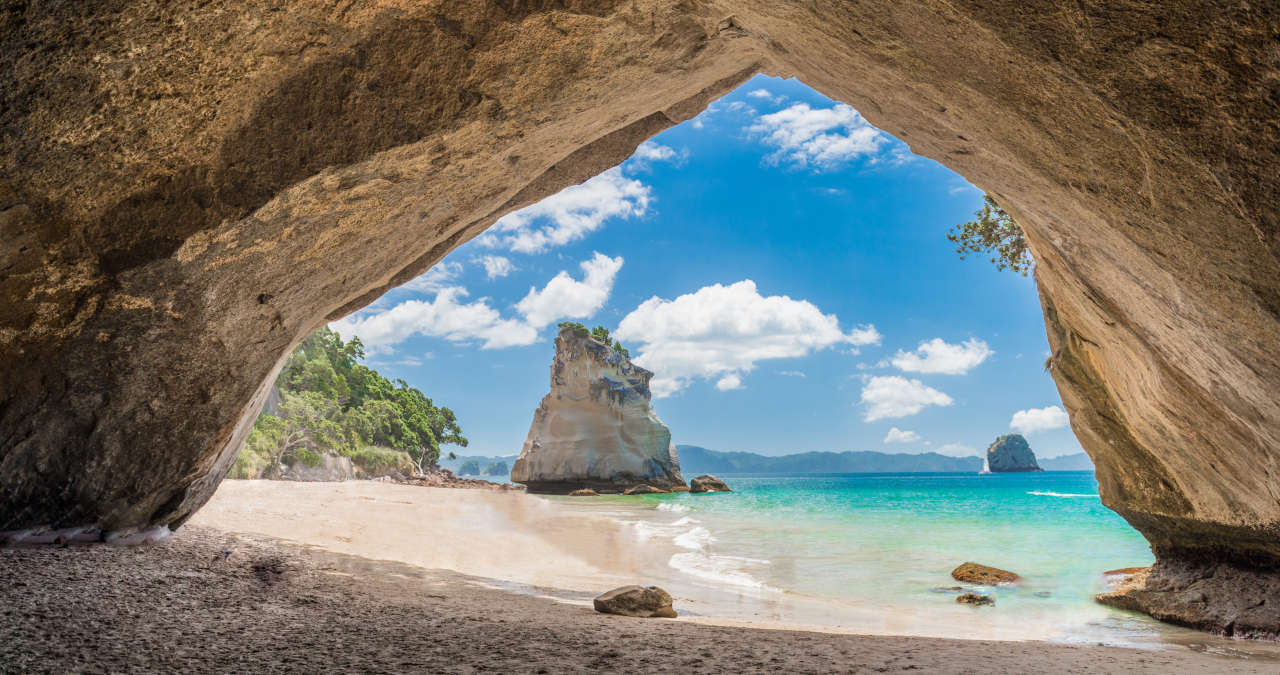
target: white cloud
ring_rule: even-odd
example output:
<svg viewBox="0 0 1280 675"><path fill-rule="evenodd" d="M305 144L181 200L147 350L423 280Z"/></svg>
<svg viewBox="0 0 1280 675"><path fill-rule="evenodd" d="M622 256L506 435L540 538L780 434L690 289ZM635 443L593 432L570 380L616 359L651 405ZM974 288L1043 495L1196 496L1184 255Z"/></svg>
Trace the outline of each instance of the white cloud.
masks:
<svg viewBox="0 0 1280 675"><path fill-rule="evenodd" d="M631 169L643 170L648 168L651 163L664 162L675 164L682 164L688 157L688 150L677 151L673 148L650 141L646 141L639 146L627 162L627 167Z"/></svg>
<svg viewBox="0 0 1280 675"><path fill-rule="evenodd" d="M759 88L748 93L747 96L757 98L767 99L771 99L773 95L769 90L763 88Z"/></svg>
<svg viewBox="0 0 1280 675"><path fill-rule="evenodd" d="M1069 420L1067 413L1056 405L1038 409L1028 409L1015 412L1009 427L1022 433L1030 433L1061 428L1068 426Z"/></svg>
<svg viewBox="0 0 1280 675"><path fill-rule="evenodd" d="M804 378L807 376L804 372L792 370L783 370L778 372L779 375Z"/></svg>
<svg viewBox="0 0 1280 675"><path fill-rule="evenodd" d="M669 301L653 296L622 319L614 335L620 340L640 345L632 348L637 363L656 372L651 387L656 397L668 396L686 387L695 379L719 378L723 383L730 374L738 377L753 370L758 360L802 357L813 351L839 344L875 344L881 337L872 325L843 334L836 315L824 314L812 303L783 296L761 297L753 280L744 280L728 286L714 284Z"/></svg>
<svg viewBox="0 0 1280 675"><path fill-rule="evenodd" d="M951 443L938 447L932 451L946 456L959 457L963 457L976 456L980 454L978 450L972 447L957 443Z"/></svg>
<svg viewBox="0 0 1280 675"><path fill-rule="evenodd" d="M652 200L651 188L640 181L624 176L620 168L615 167L581 184L567 188L534 204L502 217L484 234L477 239L480 244L492 248L505 248L516 252L532 254L575 241L600 228L609 218L628 218L644 216Z"/></svg>
<svg viewBox="0 0 1280 675"><path fill-rule="evenodd" d="M562 271L549 281L541 291L531 288L527 295L516 305L516 309L532 327L541 328L561 318L586 318L591 316L603 306L608 299L617 273L623 265L623 257L611 258L596 252L591 260L583 261L580 265L584 272L583 281L575 281L566 271Z"/></svg>
<svg viewBox="0 0 1280 675"><path fill-rule="evenodd" d="M939 374L962 375L983 362L994 353L985 342L972 337L961 344L948 344L939 337L928 341L922 342L914 352L898 351L891 361L893 365L903 371L930 374Z"/></svg>
<svg viewBox="0 0 1280 675"><path fill-rule="evenodd" d="M608 300L614 279L623 262L622 257L612 258L596 253L593 258L580 263L585 275L582 281L575 280L562 270L540 290L533 288L515 308L522 318L505 318L483 298L470 302L463 301L469 294L465 288L458 286L439 287L433 300L407 300L390 308L359 313L329 324L334 330L347 337L357 334L372 353L393 351L395 345L415 335L441 338L456 342L479 340L483 349L528 345L537 341L539 329L561 318L585 318L594 314Z"/></svg>
<svg viewBox="0 0 1280 675"><path fill-rule="evenodd" d="M422 292L436 292L453 284L449 283L457 278L463 270L463 264L456 262L443 261L438 263L421 275L400 286L401 289Z"/></svg>
<svg viewBox="0 0 1280 675"><path fill-rule="evenodd" d="M861 402L869 405L863 420L869 422L881 419L905 417L916 414L928 405L948 406L953 403L952 398L944 393L923 384L918 380L905 378L900 376L876 376L868 379L861 393Z"/></svg>
<svg viewBox="0 0 1280 675"><path fill-rule="evenodd" d="M888 139L877 129L868 124L855 109L843 103L824 109L814 109L805 103L798 103L780 111L760 116L755 124L748 128L749 132L758 135L768 144L778 149L768 157L771 161L792 164L798 167L812 166L819 170L827 170L862 156L873 156Z"/></svg>
<svg viewBox="0 0 1280 675"><path fill-rule="evenodd" d="M461 302L468 294L464 287L449 287L440 289L432 301L411 300L400 303L389 309L362 316L356 315L329 324L332 329L347 337L357 334L371 351L389 351L394 345L414 335L438 337L457 342L471 340L480 340L484 349L532 344L537 338L537 331L523 321L505 319L483 299L471 303Z"/></svg>
<svg viewBox="0 0 1280 675"><path fill-rule="evenodd" d="M509 275L515 268L510 259L502 256L490 255L485 255L475 259L482 264L485 270L487 277L491 280Z"/></svg>
<svg viewBox="0 0 1280 675"><path fill-rule="evenodd" d="M740 375L736 373L729 373L716 382L716 388L721 391L733 390L742 388L742 380Z"/></svg>
<svg viewBox="0 0 1280 675"><path fill-rule="evenodd" d="M896 427L892 427L889 431L884 439L883 443L913 443L922 440L918 433L908 430L901 430Z"/></svg>

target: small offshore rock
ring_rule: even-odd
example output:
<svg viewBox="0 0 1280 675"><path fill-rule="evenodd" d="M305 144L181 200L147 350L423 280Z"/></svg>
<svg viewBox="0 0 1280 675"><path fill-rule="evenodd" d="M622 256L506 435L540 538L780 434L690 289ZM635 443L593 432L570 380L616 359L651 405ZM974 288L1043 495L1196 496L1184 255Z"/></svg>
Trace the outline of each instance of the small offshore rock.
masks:
<svg viewBox="0 0 1280 675"><path fill-rule="evenodd" d="M676 618L672 596L664 590L656 586L646 586L632 585L614 589L595 598L593 604L595 611L602 613L645 618L655 617L662 618Z"/></svg>
<svg viewBox="0 0 1280 675"><path fill-rule="evenodd" d="M731 492L730 488L723 481L712 475L706 474L693 478L690 482L690 493L719 492Z"/></svg>
<svg viewBox="0 0 1280 675"><path fill-rule="evenodd" d="M598 492L592 489L579 489L573 491L568 494L568 496L575 497L599 496Z"/></svg>
<svg viewBox="0 0 1280 675"><path fill-rule="evenodd" d="M958 581L983 585L995 585L1001 583L1017 583L1022 578L1016 573L972 562L966 562L951 571L951 576Z"/></svg>
<svg viewBox="0 0 1280 675"><path fill-rule="evenodd" d="M669 491L673 493L686 492L690 492L690 486L683 484L678 484L671 487Z"/></svg>
<svg viewBox="0 0 1280 675"><path fill-rule="evenodd" d="M624 495L662 494L666 494L670 491L653 487L649 485L641 484L629 488L622 493Z"/></svg>
<svg viewBox="0 0 1280 675"><path fill-rule="evenodd" d="M991 596L984 594L971 592L967 592L956 597L956 602L962 604L968 604L978 606L994 606L994 600Z"/></svg>
<svg viewBox="0 0 1280 675"><path fill-rule="evenodd" d="M1018 434L1009 434L998 437L989 447L987 451L987 466L992 473L1010 472L1040 472L1044 470L1038 464L1035 455L1024 437Z"/></svg>

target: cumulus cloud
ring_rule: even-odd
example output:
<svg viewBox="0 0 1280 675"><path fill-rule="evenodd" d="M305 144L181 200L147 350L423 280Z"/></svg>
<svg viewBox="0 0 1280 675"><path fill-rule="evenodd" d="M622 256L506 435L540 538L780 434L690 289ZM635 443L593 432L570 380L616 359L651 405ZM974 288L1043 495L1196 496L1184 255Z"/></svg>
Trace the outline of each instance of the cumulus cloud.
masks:
<svg viewBox="0 0 1280 675"><path fill-rule="evenodd" d="M798 103L777 112L763 115L747 130L777 149L769 157L770 161L802 167L811 166L817 170L830 170L859 157L875 155L888 140L886 136L866 122L856 110L845 104L837 104L827 109L813 109L806 103Z"/></svg>
<svg viewBox="0 0 1280 675"><path fill-rule="evenodd" d="M647 169L652 163L665 162L679 165L688 158L687 150L678 151L670 147L650 141L646 141L639 146L627 162L627 168L639 170Z"/></svg>
<svg viewBox="0 0 1280 675"><path fill-rule="evenodd" d="M447 286L463 272L463 264L456 262L443 261L435 265L423 274L400 286L401 289L420 292L436 292Z"/></svg>
<svg viewBox="0 0 1280 675"><path fill-rule="evenodd" d="M615 167L581 184L567 188L534 204L502 217L484 234L477 239L480 245L492 248L502 248L521 253L537 253L578 240L603 226L606 220L613 218L630 218L644 216L653 200L650 187L641 181L624 176L620 168Z"/></svg>
<svg viewBox="0 0 1280 675"><path fill-rule="evenodd" d="M899 376L876 376L868 379L861 393L861 402L868 406L864 418L867 422L890 418L898 418L913 415L930 405L949 406L954 402L951 397L940 391L927 386L915 379L909 379Z"/></svg>
<svg viewBox="0 0 1280 675"><path fill-rule="evenodd" d="M752 91L747 94L747 96L757 98L767 99L771 99L773 95L769 90L763 88L759 88Z"/></svg>
<svg viewBox="0 0 1280 675"><path fill-rule="evenodd" d="M400 303L389 309L365 315L348 317L331 324L331 328L345 336L358 335L364 344L373 352L390 350L395 344L415 335L438 337L457 342L475 340L482 341L482 348L489 349L530 344L537 339L536 329L522 321L502 318L497 310L489 306L484 298L473 302L462 302L468 294L464 287L449 287L439 290L433 300L410 300Z"/></svg>
<svg viewBox="0 0 1280 675"><path fill-rule="evenodd" d="M479 341L484 350L533 344L538 338L538 330L561 318L588 318L603 306L611 293L614 279L623 262L622 257L612 258L596 253L593 258L580 264L585 274L582 281L575 280L565 271L561 271L540 290L533 288L515 307L521 318L504 318L498 310L490 306L486 297L467 303L468 290L459 286L449 286L437 289L434 299L404 301L390 308L364 312L330 323L331 327L344 336L358 335L372 353L393 351L395 345L415 335L441 338L456 342Z"/></svg>
<svg viewBox="0 0 1280 675"><path fill-rule="evenodd" d="M1068 426L1069 420L1067 413L1056 405L1038 409L1028 409L1015 412L1009 427L1022 433L1030 433L1061 428Z"/></svg>
<svg viewBox="0 0 1280 675"><path fill-rule="evenodd" d="M484 268L488 279L492 280L506 276L512 272L515 268L510 259L502 256L492 255L487 255L476 258L476 261L480 262Z"/></svg>
<svg viewBox="0 0 1280 675"><path fill-rule="evenodd" d="M742 380L740 375L736 373L729 373L717 381L715 386L718 390L723 391L738 389L742 388Z"/></svg>
<svg viewBox="0 0 1280 675"><path fill-rule="evenodd" d="M911 352L898 351L891 361L893 365L903 371L928 374L939 374L962 375L983 362L994 353L985 342L972 337L961 344L948 344L939 337L921 343L915 351Z"/></svg>
<svg viewBox="0 0 1280 675"><path fill-rule="evenodd" d="M901 430L896 427L892 427L887 434L883 442L887 444L892 443L912 443L920 441L921 437L916 432L908 430Z"/></svg>
<svg viewBox="0 0 1280 675"><path fill-rule="evenodd" d="M624 263L622 257L611 258L596 252L592 258L579 264L585 274L582 281L574 280L566 271L562 271L549 281L541 291L531 288L527 295L516 305L516 309L532 327L541 328L561 318L589 318L604 305L610 295L616 275Z"/></svg>
<svg viewBox="0 0 1280 675"><path fill-rule="evenodd" d="M753 280L745 280L727 286L715 284L670 300L652 297L623 318L614 334L618 339L635 345L636 362L658 374L650 385L656 397L668 396L686 387L695 379L719 378L717 386L724 390L734 383L741 384L741 376L752 371L759 360L802 357L814 351L840 344L864 345L877 343L881 338L872 325L842 333L837 316L823 313L811 303L782 296L761 296Z"/></svg>

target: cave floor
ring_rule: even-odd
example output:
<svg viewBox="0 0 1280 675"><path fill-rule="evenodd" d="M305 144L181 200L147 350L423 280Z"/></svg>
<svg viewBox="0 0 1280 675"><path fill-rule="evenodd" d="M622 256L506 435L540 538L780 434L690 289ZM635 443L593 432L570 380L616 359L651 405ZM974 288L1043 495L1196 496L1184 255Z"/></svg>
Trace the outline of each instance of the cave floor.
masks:
<svg viewBox="0 0 1280 675"><path fill-rule="evenodd" d="M0 672L515 672L932 672L1030 673L1035 672L1274 672L1278 666L1176 648L1156 651L1080 645L844 635L703 625L688 622L603 616L585 608L481 586L459 574L312 550L270 540L188 525L167 544L133 548L94 546L0 549Z"/></svg>

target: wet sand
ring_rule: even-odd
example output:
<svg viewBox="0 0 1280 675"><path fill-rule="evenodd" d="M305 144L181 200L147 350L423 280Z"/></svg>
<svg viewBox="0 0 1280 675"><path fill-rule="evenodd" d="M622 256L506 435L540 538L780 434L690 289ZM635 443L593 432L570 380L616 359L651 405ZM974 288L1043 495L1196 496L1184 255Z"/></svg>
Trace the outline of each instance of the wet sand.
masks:
<svg viewBox="0 0 1280 675"><path fill-rule="evenodd" d="M836 634L601 615L586 607L591 593L550 591L559 601L536 595L540 580L566 581L649 561L596 555L567 535L584 526L607 528L608 520L556 509L548 516L540 499L519 494L437 489L429 497L412 492L431 489L372 483L316 484L228 482L207 509L166 544L134 548L99 546L0 549L0 672L563 672L979 672L1274 673L1280 664L1255 658L1247 660L1186 649L1143 650L1058 644ZM509 592L480 572L500 571L509 579L513 568L522 569L521 593ZM522 514L552 528L541 536L510 531ZM460 564L470 575L438 568ZM358 549L381 560L347 554Z"/></svg>

